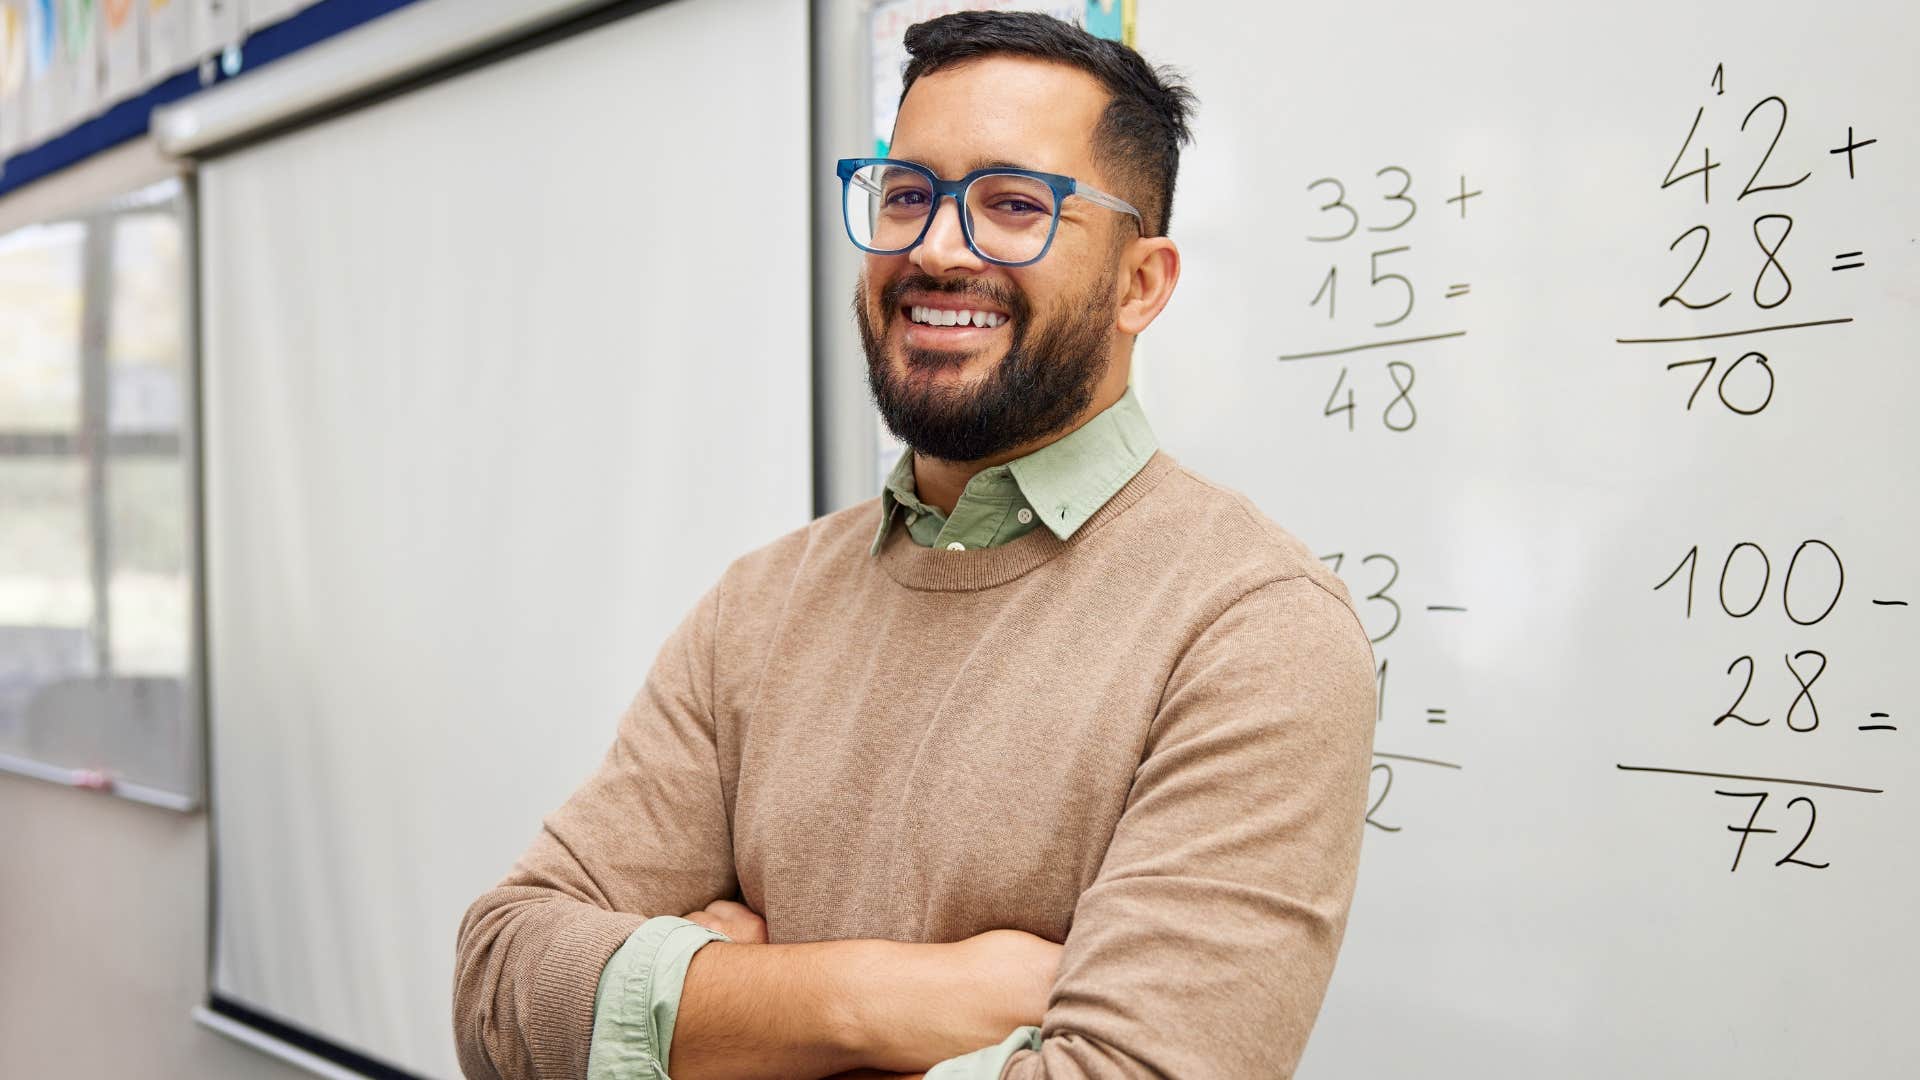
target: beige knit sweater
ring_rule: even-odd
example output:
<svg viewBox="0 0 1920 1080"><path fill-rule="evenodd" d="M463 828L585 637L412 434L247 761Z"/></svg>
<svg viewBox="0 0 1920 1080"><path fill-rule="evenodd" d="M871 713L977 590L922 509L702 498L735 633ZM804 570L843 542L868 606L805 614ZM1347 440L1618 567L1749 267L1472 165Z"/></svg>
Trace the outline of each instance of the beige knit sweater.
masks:
<svg viewBox="0 0 1920 1080"><path fill-rule="evenodd" d="M1375 713L1372 653L1343 586L1310 551L1236 494L1208 483L1160 452L1068 541L1042 528L999 548L958 552L919 547L897 529L877 558L869 554L876 501L828 516L736 561L666 642L601 767L554 815L502 884L475 901L460 927L454 1009L459 1058L469 1077L583 1077L598 978L607 959L647 916L683 914L740 891L777 943L862 938L945 943L998 927L1024 930L1066 945L1037 1051L1018 1052L1003 1077L1242 1079L1291 1075L1319 1009L1344 928L1358 861Z"/></svg>

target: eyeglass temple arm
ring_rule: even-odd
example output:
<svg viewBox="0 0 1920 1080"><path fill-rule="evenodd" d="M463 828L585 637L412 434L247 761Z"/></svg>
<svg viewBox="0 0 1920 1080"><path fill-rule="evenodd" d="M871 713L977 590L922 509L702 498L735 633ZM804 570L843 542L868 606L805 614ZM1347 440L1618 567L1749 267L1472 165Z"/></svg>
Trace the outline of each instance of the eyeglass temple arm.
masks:
<svg viewBox="0 0 1920 1080"><path fill-rule="evenodd" d="M1075 181L1073 193L1107 208L1134 216L1144 226L1144 217L1135 207L1120 198Z"/></svg>

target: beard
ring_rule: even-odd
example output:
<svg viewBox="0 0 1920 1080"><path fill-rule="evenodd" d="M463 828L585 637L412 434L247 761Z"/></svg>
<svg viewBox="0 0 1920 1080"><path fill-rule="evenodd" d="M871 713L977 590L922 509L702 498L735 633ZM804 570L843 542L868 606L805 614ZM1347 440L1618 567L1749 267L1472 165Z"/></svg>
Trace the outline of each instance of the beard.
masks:
<svg viewBox="0 0 1920 1080"><path fill-rule="evenodd" d="M952 462L974 462L1045 438L1067 428L1091 403L1098 383L1107 370L1114 310L1109 304L1117 274L1112 266L1086 290L1065 300L1045 326L1033 326L1031 305L1019 290L998 282L958 280L940 281L915 271L886 287L880 307L889 325L908 290L981 297L1004 309L1012 320L1012 340L1004 357L974 386L937 385L930 377L933 373L965 364L969 353L902 346L902 370L895 369L868 311L866 274L857 283L853 306L867 362L870 390L880 415L893 435L921 456Z"/></svg>

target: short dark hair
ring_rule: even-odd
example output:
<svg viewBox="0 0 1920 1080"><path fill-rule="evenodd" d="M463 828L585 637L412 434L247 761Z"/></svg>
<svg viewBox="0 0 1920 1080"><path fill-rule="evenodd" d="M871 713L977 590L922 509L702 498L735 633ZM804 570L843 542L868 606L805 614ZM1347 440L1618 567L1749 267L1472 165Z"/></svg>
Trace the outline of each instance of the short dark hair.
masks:
<svg viewBox="0 0 1920 1080"><path fill-rule="evenodd" d="M992 55L1018 55L1059 62L1083 70L1104 84L1111 97L1092 136L1094 159L1143 215L1142 235L1164 235L1169 224L1181 143L1192 142L1188 119L1198 100L1177 73L1167 67L1154 68L1137 52L1124 44L1096 37L1079 27L1039 13L970 11L946 15L908 27L904 41L911 58L903 72L902 103L916 80L941 68Z"/></svg>

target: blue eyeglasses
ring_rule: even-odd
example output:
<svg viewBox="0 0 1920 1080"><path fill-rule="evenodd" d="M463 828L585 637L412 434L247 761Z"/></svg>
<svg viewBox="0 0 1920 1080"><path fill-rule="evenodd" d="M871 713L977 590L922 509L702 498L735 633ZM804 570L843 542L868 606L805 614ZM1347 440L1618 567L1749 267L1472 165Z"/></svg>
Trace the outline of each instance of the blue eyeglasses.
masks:
<svg viewBox="0 0 1920 1080"><path fill-rule="evenodd" d="M1013 267L1030 265L1045 257L1058 226L1060 202L1071 195L1134 217L1144 232L1144 223L1139 211L1123 200L1062 175L1020 169L992 168L977 170L955 181L942 180L922 164L892 159L840 159L836 171L843 184L843 214L849 239L860 249L875 254L900 254L918 245L926 235L941 197L951 197L959 209L963 235L970 251L985 261Z"/></svg>

